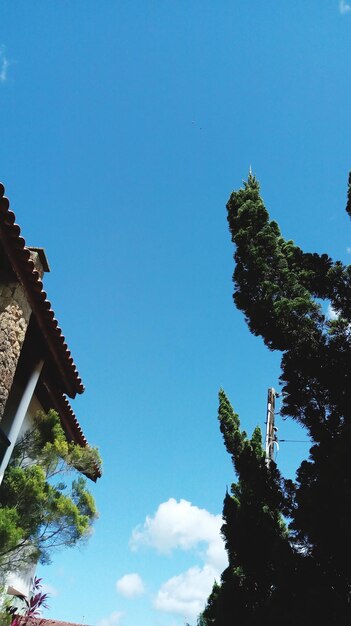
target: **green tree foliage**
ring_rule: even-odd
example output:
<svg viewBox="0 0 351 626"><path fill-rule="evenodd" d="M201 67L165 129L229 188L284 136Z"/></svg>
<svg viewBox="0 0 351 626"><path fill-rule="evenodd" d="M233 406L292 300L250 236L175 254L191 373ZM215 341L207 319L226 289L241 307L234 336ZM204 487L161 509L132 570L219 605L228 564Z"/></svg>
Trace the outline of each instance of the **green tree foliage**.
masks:
<svg viewBox="0 0 351 626"><path fill-rule="evenodd" d="M88 447L84 448L67 441L56 411L49 411L47 415L42 413L36 417L33 429L27 432L15 447L13 456L6 470L0 490L0 574L3 578L8 571L16 570L39 559L42 563L49 562L52 551L63 546L73 546L88 537L97 514L93 497L86 488L86 481L80 473L91 474L100 462L97 450Z"/></svg>
<svg viewBox="0 0 351 626"><path fill-rule="evenodd" d="M261 198L258 181L251 173L243 188L232 194L227 205L229 226L235 247L234 302L243 313L252 333L262 337L269 349L282 351L281 378L283 394L282 414L295 420L305 427L312 441L309 458L301 463L295 482L272 480L284 503L283 507L276 505L275 513L284 513L289 523L288 534L290 557L285 556L280 581L287 591L279 597L278 607L289 606L291 623L308 624L318 621L323 624L351 624L351 618L351 323L351 267L333 260L326 254L306 253L292 242L283 238L276 222L271 221ZM256 497L267 496L251 467L248 476ZM224 536L228 535L228 507L237 508L235 490L229 504L226 497ZM321 305L321 299L332 306L337 315L335 319L328 319ZM242 445L232 422L231 427L233 441L239 455ZM251 512L258 516L254 500L245 513L245 523L249 524ZM230 522L234 541L239 533L236 513ZM251 553L253 535L243 540L242 551ZM351 177L349 177L347 212L351 216ZM240 465L235 464L241 490L244 483ZM224 594L225 572L222 587L214 592L220 599ZM225 624L233 623L236 601L232 600L232 616ZM238 597L236 586L231 585L232 597ZM274 574L270 572L272 589L276 589ZM256 603L257 591L252 594L251 603ZM275 522L272 517L272 530L275 534ZM268 603L268 611L277 592ZM273 464L268 473L277 471ZM216 617L215 624L222 624Z"/></svg>
<svg viewBox="0 0 351 626"><path fill-rule="evenodd" d="M284 521L284 515L286 507L282 478L275 464L267 468L260 429L256 427L250 440L245 432L240 430L239 417L233 410L224 392L219 392L219 411L218 415L226 449L231 456L238 481L231 486L231 494L226 494L223 513L224 523L222 531L228 556L229 566L223 573L221 585L215 584L213 590L201 619L203 624L221 626L237 623L243 626L270 623L279 623L290 624L290 615L285 601L287 595L285 571L290 569L290 579L293 575L295 553L289 542L288 530Z"/></svg>

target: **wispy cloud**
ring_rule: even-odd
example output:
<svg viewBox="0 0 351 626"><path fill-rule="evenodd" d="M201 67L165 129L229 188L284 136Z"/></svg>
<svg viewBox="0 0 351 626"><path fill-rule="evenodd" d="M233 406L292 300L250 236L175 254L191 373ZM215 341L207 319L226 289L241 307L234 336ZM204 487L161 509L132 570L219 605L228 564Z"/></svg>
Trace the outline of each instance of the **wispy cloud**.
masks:
<svg viewBox="0 0 351 626"><path fill-rule="evenodd" d="M9 61L7 57L5 55L5 46L1 45L3 46L0 46L0 83L2 83L6 82L8 73Z"/></svg>
<svg viewBox="0 0 351 626"><path fill-rule="evenodd" d="M108 616L101 619L97 622L97 626L118 626L123 615L123 612L118 611L114 611Z"/></svg>
<svg viewBox="0 0 351 626"><path fill-rule="evenodd" d="M142 595L145 591L144 585L142 580L138 573L132 573L125 575L116 582L116 587L118 592L122 595L127 598L133 598Z"/></svg>
<svg viewBox="0 0 351 626"><path fill-rule="evenodd" d="M223 521L220 515L213 515L205 509L201 509L186 500L177 501L171 497L167 502L161 503L153 517L147 516L144 524L134 529L130 543L133 550L143 546L152 547L162 554L172 554L173 550L194 551L203 564L191 567L186 571L170 578L161 585L154 599L154 605L157 610L180 615L186 619L194 620L202 610L211 591L215 579L219 580L223 570L227 565L227 557L220 531Z"/></svg>
<svg viewBox="0 0 351 626"><path fill-rule="evenodd" d="M348 254L351 254L351 247L347 247L346 250Z"/></svg>
<svg viewBox="0 0 351 626"><path fill-rule="evenodd" d="M42 591L48 594L49 597L57 597L59 594L58 590L53 586L48 583L43 583L42 586Z"/></svg>
<svg viewBox="0 0 351 626"><path fill-rule="evenodd" d="M346 14L351 12L351 4L350 4L344 0L340 0L339 5L339 10L342 15Z"/></svg>

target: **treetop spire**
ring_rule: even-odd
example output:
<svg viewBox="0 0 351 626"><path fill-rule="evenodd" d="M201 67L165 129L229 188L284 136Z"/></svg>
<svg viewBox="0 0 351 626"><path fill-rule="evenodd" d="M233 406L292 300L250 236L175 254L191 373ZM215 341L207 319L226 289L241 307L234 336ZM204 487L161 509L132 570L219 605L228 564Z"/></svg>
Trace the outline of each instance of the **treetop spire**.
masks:
<svg viewBox="0 0 351 626"><path fill-rule="evenodd" d="M250 188L260 189L259 188L259 183L256 177L253 173L251 164L250 163L249 170L247 181L243 181L245 189Z"/></svg>

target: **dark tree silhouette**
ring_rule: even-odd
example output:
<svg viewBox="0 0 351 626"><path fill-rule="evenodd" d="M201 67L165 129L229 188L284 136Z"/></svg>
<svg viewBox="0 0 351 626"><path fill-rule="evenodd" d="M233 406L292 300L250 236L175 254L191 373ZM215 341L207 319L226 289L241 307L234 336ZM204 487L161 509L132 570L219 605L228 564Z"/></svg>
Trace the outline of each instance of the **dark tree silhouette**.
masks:
<svg viewBox="0 0 351 626"><path fill-rule="evenodd" d="M271 221L261 198L258 181L251 173L243 188L232 194L227 205L229 226L235 248L234 303L243 312L251 333L262 337L269 349L281 351L282 414L299 422L307 431L312 441L309 458L303 461L297 473L296 482L283 481L273 463L268 470L260 459L259 443L254 454L253 439L249 445L254 463L241 460L244 448L235 420L231 420L228 433L224 434L227 448L233 457L238 480L231 495L225 498L223 532L229 557L229 568L223 573L221 585L215 587L201 620L218 625L267 623L301 624L351 624L351 618L351 282L351 267L331 259L327 254L305 253L291 241L283 239L276 221ZM255 542L260 534L265 542L270 532L274 558L262 565L263 556ZM335 319L328 319L320 303L322 299L330 304L336 313ZM351 177L349 177L347 212L351 216ZM262 511L270 511L266 525ZM287 521L289 527L284 529L282 515ZM262 580L258 575L263 567L265 572ZM233 443L232 449L227 445L228 436ZM275 497L269 500L270 488ZM252 495L248 500L248 485Z"/></svg>

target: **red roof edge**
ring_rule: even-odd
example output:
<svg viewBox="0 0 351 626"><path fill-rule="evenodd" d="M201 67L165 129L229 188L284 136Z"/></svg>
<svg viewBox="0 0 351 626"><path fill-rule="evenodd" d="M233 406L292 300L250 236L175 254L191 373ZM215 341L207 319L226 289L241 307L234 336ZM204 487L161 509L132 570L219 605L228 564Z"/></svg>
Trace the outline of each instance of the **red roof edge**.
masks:
<svg viewBox="0 0 351 626"><path fill-rule="evenodd" d="M87 625L58 620L38 617L21 617L19 622L22 626L22 619L23 621L23 626L85 626Z"/></svg>
<svg viewBox="0 0 351 626"><path fill-rule="evenodd" d="M64 337L56 319L54 312L43 288L43 284L30 256L30 252L26 245L19 226L15 222L15 215L10 209L9 200L4 196L5 190L4 186L0 182L0 229L4 247L12 266L25 290L34 315L36 319L64 385L63 391L73 399L77 393L83 393L84 387Z"/></svg>

